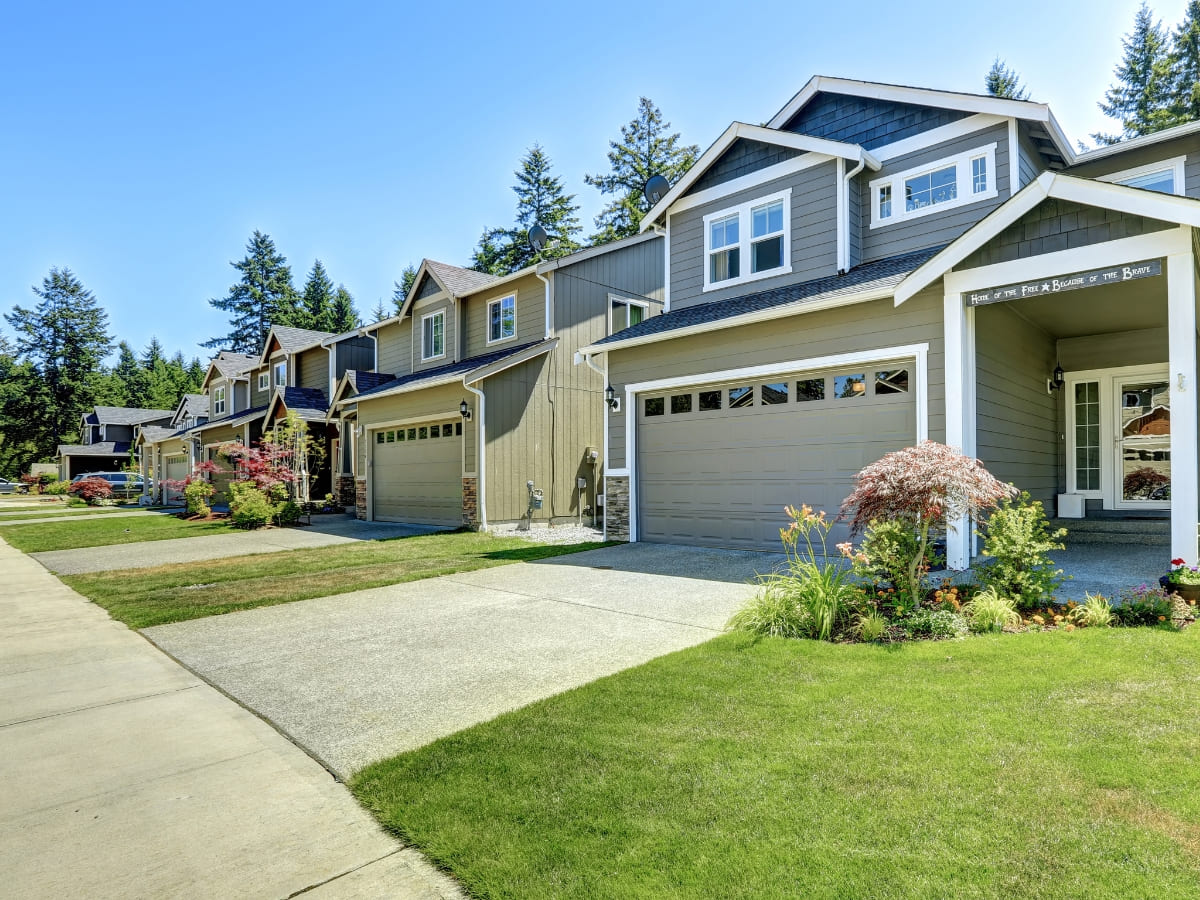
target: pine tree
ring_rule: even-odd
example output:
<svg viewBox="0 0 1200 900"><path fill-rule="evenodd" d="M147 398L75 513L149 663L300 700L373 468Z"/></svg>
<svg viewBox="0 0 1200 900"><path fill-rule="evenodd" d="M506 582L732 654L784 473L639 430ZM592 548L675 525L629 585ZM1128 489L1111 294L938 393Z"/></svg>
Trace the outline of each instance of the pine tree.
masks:
<svg viewBox="0 0 1200 900"><path fill-rule="evenodd" d="M244 259L231 265L241 273L240 279L231 286L227 297L210 299L211 306L231 314L229 334L202 343L204 347L254 354L260 351L272 324L290 325L301 324L303 319L287 262L268 235L256 230L247 243L247 254Z"/></svg>
<svg viewBox="0 0 1200 900"><path fill-rule="evenodd" d="M17 422L16 431L22 440L29 440L40 458L52 458L57 442L78 440L78 422L84 410L94 404L99 378L104 374L103 361L112 346L107 315L94 296L69 269L52 268L40 287L32 287L38 302L33 308L16 306L5 317L16 335L15 351L18 359L29 364L27 374L32 376L41 386L25 385L43 399L34 408L19 403L17 416L33 416ZM10 409L5 418L15 414Z"/></svg>
<svg viewBox="0 0 1200 900"><path fill-rule="evenodd" d="M399 282L394 282L394 289L392 295L392 300L397 313L402 307L406 297L411 290L416 279L417 274L417 270L411 263L404 268L401 274L401 278Z"/></svg>
<svg viewBox="0 0 1200 900"><path fill-rule="evenodd" d="M1016 71L1008 67L998 55L985 77L985 89L989 95L1000 98L1024 101L1029 99L1029 91L1021 82Z"/></svg>
<svg viewBox="0 0 1200 900"><path fill-rule="evenodd" d="M1104 100L1098 104L1103 113L1121 123L1121 132L1117 134L1093 133L1093 139L1104 145L1156 131L1170 124L1171 74L1167 38L1160 23L1156 22L1144 1L1136 15L1133 30L1122 38L1123 54L1121 63L1114 69L1115 83L1106 91Z"/></svg>
<svg viewBox="0 0 1200 900"><path fill-rule="evenodd" d="M321 261L317 259L314 263L308 275L302 294L302 303L306 321L304 327L320 331L337 332L333 324L334 285Z"/></svg>
<svg viewBox="0 0 1200 900"><path fill-rule="evenodd" d="M380 299L372 309L370 315L373 322L378 322L388 317L388 314L385 309L382 299Z"/></svg>
<svg viewBox="0 0 1200 900"><path fill-rule="evenodd" d="M207 373L207 366L197 357L193 357L188 366L187 371L189 382L195 386L190 388L188 392L199 392L202 384Z"/></svg>
<svg viewBox="0 0 1200 900"><path fill-rule="evenodd" d="M689 169L699 155L699 147L695 145L681 145L679 132L669 133L670 123L664 121L661 111L649 98L640 97L637 116L621 129L620 141L610 141L609 160L611 173L603 175L585 175L585 182L598 188L602 193L616 195L594 220L598 231L590 240L595 244L637 234L642 219L651 207L644 194L644 186L653 175L661 174L672 184Z"/></svg>
<svg viewBox="0 0 1200 900"><path fill-rule="evenodd" d="M1170 88L1171 98L1169 116L1171 126L1200 120L1200 0L1190 0L1185 10L1184 19L1172 35L1169 69L1171 75Z"/></svg>
<svg viewBox="0 0 1200 900"><path fill-rule="evenodd" d="M497 275L504 275L541 261L566 255L580 247L575 238L581 231L577 214L579 207L573 203L574 195L565 194L561 178L551 174L552 162L540 145L535 144L522 159L520 168L515 172L517 183L512 187L518 198L515 226L508 229L486 229L472 260L473 268ZM549 243L540 251L536 251L529 245L528 234L534 224L541 225L549 235Z"/></svg>
<svg viewBox="0 0 1200 900"><path fill-rule="evenodd" d="M164 350L161 343L156 336L152 336L150 342L140 358L140 365L145 369L152 369L157 361L164 359Z"/></svg>
<svg viewBox="0 0 1200 900"><path fill-rule="evenodd" d="M331 307L328 330L336 334L340 334L359 327L362 323L353 303L353 297L344 285L339 284L334 295Z"/></svg>
<svg viewBox="0 0 1200 900"><path fill-rule="evenodd" d="M113 405L139 408L147 407L146 398L148 385L147 368L143 361L139 360L126 340L118 343L118 360L112 372L120 395L119 402ZM161 363L161 351L156 359Z"/></svg>

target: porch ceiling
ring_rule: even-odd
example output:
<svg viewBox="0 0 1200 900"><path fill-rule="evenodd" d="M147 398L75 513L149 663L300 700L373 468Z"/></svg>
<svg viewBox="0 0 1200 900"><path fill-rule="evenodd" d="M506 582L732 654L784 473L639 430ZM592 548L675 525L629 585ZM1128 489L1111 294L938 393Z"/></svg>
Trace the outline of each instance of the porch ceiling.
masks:
<svg viewBox="0 0 1200 900"><path fill-rule="evenodd" d="M1168 323L1166 281L1162 279L1147 279L1162 282L1148 287L1145 282L1110 285L1013 301L1006 305L1056 339L1166 327Z"/></svg>

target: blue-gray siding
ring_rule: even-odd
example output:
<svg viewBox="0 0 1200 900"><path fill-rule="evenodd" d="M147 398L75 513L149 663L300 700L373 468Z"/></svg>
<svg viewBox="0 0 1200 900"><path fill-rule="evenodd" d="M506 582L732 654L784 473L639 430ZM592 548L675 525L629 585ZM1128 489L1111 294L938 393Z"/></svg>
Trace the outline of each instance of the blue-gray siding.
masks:
<svg viewBox="0 0 1200 900"><path fill-rule="evenodd" d="M806 152L787 147L739 138L726 151L689 189L685 194L692 194L801 155Z"/></svg>
<svg viewBox="0 0 1200 900"><path fill-rule="evenodd" d="M1185 191L1188 197L1200 198L1200 134L1193 134L1179 138L1165 141L1149 146L1113 154L1091 162L1086 162L1065 170L1067 174L1096 178L1129 169L1139 168L1156 162L1185 156Z"/></svg>
<svg viewBox="0 0 1200 900"><path fill-rule="evenodd" d="M1022 188L1036 178L1045 168L1044 160L1024 128L1019 128L1018 134L1019 172L1019 183Z"/></svg>
<svg viewBox="0 0 1200 900"><path fill-rule="evenodd" d="M783 126L785 130L863 146L870 149L890 143L957 121L971 113L840 94L818 93L808 104Z"/></svg>

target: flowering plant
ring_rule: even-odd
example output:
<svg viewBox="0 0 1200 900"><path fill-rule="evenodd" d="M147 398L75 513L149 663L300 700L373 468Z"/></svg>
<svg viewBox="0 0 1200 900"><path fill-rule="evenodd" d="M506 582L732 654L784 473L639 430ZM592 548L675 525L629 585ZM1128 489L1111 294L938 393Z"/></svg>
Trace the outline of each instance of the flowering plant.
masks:
<svg viewBox="0 0 1200 900"><path fill-rule="evenodd" d="M1194 566L1188 566L1183 558L1179 558L1171 560L1172 569L1168 572L1167 579L1170 584L1200 585L1200 567Z"/></svg>

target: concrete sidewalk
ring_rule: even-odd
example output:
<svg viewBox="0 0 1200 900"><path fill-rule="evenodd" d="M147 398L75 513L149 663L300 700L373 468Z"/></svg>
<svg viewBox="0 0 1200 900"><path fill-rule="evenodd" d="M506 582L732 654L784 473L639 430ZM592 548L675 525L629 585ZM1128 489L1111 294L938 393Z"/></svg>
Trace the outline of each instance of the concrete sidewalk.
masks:
<svg viewBox="0 0 1200 900"><path fill-rule="evenodd" d="M52 572L66 575L157 566L299 549L307 549L366 540L377 540L433 533L444 529L426 526L360 521L342 516L332 517L314 517L313 525L250 531L232 530L227 533L98 547L50 551L30 555Z"/></svg>
<svg viewBox="0 0 1200 900"><path fill-rule="evenodd" d="M4 590L0 603L0 817L0 896L25 898L290 897L459 897L458 888L411 849L400 848L324 769L264 722L182 668L140 637L70 590L36 563L0 541Z"/></svg>

